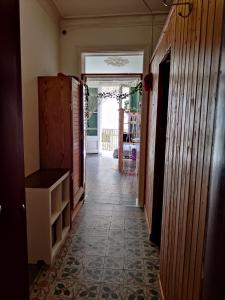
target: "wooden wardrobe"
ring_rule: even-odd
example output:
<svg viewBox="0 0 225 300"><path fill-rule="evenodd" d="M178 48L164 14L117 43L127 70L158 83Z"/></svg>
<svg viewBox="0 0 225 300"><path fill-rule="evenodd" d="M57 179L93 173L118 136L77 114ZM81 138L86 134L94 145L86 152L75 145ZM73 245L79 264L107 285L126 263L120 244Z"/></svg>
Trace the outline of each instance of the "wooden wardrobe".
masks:
<svg viewBox="0 0 225 300"><path fill-rule="evenodd" d="M63 76L49 77L38 77L39 105L39 125L40 147L40 167L45 169L48 168L68 168L71 172L71 206L72 210L76 209L77 204L83 195L85 187L85 178L84 173L85 169L84 164L84 120L82 95L83 93L83 86L80 81L72 77Z"/></svg>

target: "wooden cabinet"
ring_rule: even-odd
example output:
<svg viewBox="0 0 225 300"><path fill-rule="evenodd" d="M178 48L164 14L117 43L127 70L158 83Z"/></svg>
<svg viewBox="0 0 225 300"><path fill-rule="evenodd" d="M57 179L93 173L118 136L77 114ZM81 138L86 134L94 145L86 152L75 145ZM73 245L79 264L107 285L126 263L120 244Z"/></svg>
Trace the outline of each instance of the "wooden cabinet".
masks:
<svg viewBox="0 0 225 300"><path fill-rule="evenodd" d="M64 242L70 227L70 172L66 169L42 169L32 174L26 178L26 203L28 250L28 259L30 264L35 264L39 261L43 261L48 264L52 263L56 254Z"/></svg>
<svg viewBox="0 0 225 300"><path fill-rule="evenodd" d="M39 103L40 153L40 168L67 168L71 170L71 208L74 209L84 192L84 141L83 122L82 87L81 83L74 78L65 76L58 76L54 77L38 77Z"/></svg>

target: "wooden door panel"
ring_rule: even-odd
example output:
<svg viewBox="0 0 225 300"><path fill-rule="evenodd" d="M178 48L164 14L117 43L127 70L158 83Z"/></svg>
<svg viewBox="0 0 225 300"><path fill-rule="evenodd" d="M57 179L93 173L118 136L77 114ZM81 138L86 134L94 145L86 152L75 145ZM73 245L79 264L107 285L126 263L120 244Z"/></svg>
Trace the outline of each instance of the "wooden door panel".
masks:
<svg viewBox="0 0 225 300"><path fill-rule="evenodd" d="M40 165L44 168L71 168L72 164L72 153L71 155L72 141L71 132L72 132L70 116L71 112L71 78L63 76L56 77L38 77L39 95L39 113L40 135Z"/></svg>
<svg viewBox="0 0 225 300"><path fill-rule="evenodd" d="M74 201L73 206L75 206L79 200L80 196L81 189L83 189L82 174L82 154L83 156L82 147L82 132L81 115L82 111L81 106L81 87L79 82L74 79L72 79L72 112L73 134L73 191Z"/></svg>
<svg viewBox="0 0 225 300"><path fill-rule="evenodd" d="M23 153L22 118L21 74L20 59L20 37L19 14L19 0L0 1L0 86L0 128L1 132L0 163L1 172L0 189L0 204L2 208L0 215L0 287L1 299L9 299L28 300L29 298L27 263L26 226L25 202L24 171Z"/></svg>

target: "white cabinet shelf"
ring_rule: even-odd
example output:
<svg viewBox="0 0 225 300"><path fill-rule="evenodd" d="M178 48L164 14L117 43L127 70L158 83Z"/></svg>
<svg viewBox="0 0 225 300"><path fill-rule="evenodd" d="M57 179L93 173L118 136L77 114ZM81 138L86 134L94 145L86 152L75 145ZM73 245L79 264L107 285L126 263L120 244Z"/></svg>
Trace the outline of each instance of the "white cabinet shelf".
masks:
<svg viewBox="0 0 225 300"><path fill-rule="evenodd" d="M52 264L56 254L64 242L70 229L70 174L68 170L64 169L43 169L45 170L40 170L31 175L26 178L26 200L27 222L28 250L28 257L29 263L35 264L39 261L43 261L47 264Z"/></svg>

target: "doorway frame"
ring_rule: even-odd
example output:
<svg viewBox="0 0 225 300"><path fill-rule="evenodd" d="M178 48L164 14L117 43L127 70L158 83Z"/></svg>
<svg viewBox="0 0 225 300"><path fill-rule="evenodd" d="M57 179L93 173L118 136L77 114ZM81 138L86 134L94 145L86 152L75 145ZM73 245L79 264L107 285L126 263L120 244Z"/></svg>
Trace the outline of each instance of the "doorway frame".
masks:
<svg viewBox="0 0 225 300"><path fill-rule="evenodd" d="M165 165L166 147L166 138L168 122L168 109L169 99L171 68L171 49L169 48L161 61L158 66L159 73L158 86L158 93L156 119L156 138L155 147L154 168L153 191L151 222L150 226L151 228L150 240L155 243L160 247L161 238L162 222L163 205L164 189ZM164 80L168 76L166 84L167 93L166 110L164 109L165 93L165 85ZM169 72L165 74L165 70L167 61L169 61ZM162 121L164 121L164 128L161 127ZM158 186L162 180L162 187ZM158 191L162 193L160 198ZM159 240L157 240L158 234L160 235ZM156 228L156 232L152 231ZM163 157L163 165L162 162L162 155ZM157 149L159 145L160 149ZM159 227L161 229L158 231Z"/></svg>
<svg viewBox="0 0 225 300"><path fill-rule="evenodd" d="M148 112L146 108L146 104L148 107L147 101L144 99L147 99L146 95L148 95L143 88L142 100L141 115L141 128L140 149L139 169L137 198L138 200L138 206L143 208L144 207L145 197L145 186L146 174L145 159L145 155L147 148L147 122ZM143 81L144 75L143 73L111 73L113 74L107 73L81 73L81 79L85 84L84 78L87 77L92 77L96 78L101 77L115 77L117 78L122 77L120 78L129 77L140 77L141 81ZM143 120L142 119L144 115L145 124L143 124Z"/></svg>
<svg viewBox="0 0 225 300"><path fill-rule="evenodd" d="M143 73L142 75L144 79L149 72L149 61L152 54L152 47L146 44L138 44L136 45L131 45L113 46L103 45L96 47L94 46L76 47L75 53L76 61L75 69L77 70L77 74L79 74L81 79L84 72L82 62L82 53L89 53L117 53L125 52L123 53L136 52L143 52ZM139 188L138 192L139 206L144 208L145 204L146 178L146 163L145 165L147 150L148 117L149 97L149 93L143 89L142 102L142 111L141 118L142 126L141 135L140 154L139 177L139 182L138 184Z"/></svg>

